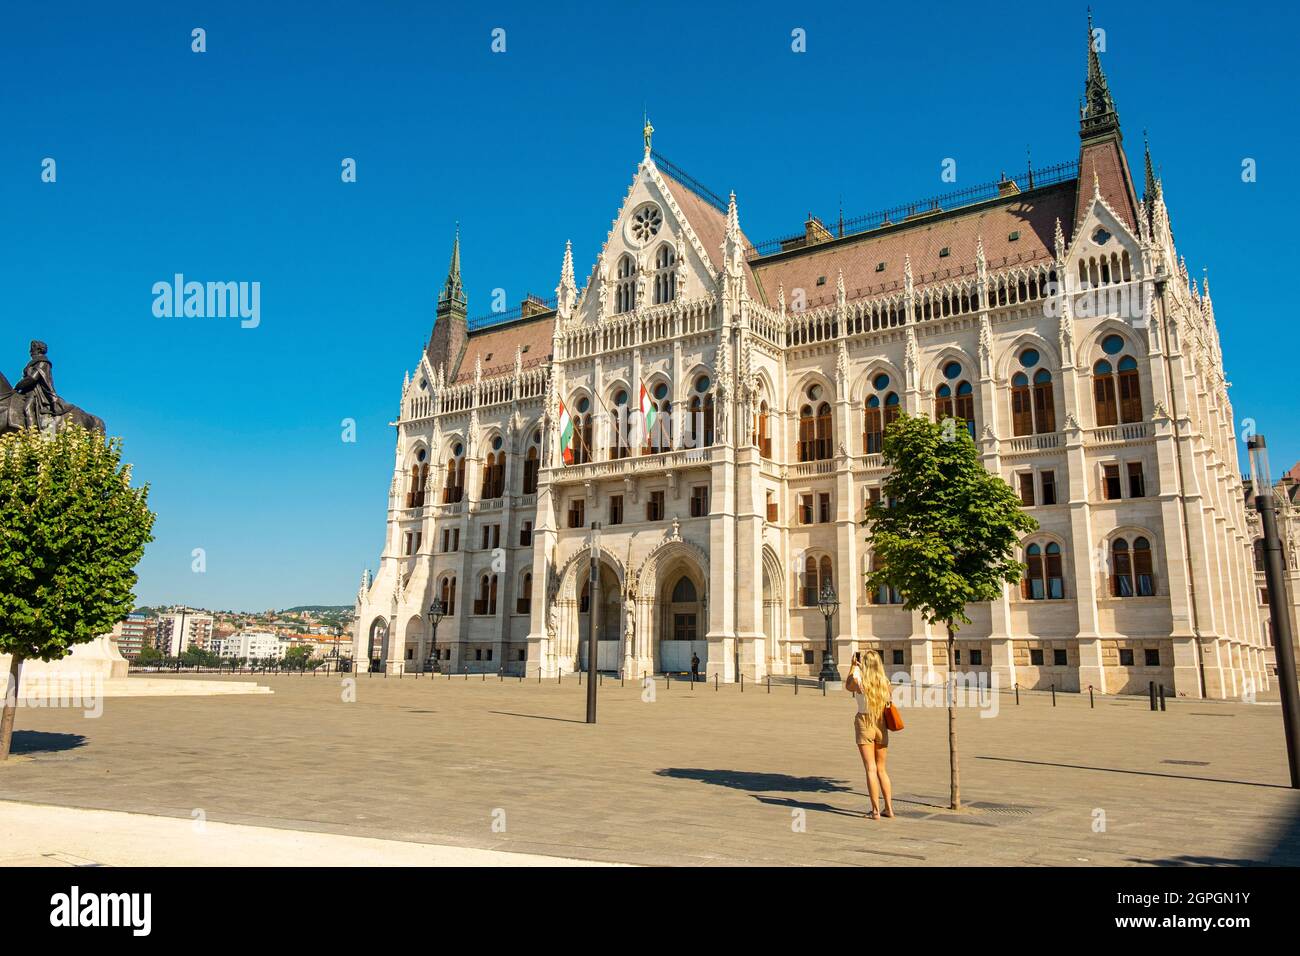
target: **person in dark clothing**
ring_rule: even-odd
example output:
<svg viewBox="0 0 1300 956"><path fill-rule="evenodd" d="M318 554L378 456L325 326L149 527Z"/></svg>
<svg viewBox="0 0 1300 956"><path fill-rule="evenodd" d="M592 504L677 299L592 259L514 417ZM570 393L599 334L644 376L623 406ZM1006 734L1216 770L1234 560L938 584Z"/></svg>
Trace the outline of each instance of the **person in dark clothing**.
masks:
<svg viewBox="0 0 1300 956"><path fill-rule="evenodd" d="M696 682L698 680L700 660L697 654L693 653L691 661L691 670L692 682Z"/></svg>

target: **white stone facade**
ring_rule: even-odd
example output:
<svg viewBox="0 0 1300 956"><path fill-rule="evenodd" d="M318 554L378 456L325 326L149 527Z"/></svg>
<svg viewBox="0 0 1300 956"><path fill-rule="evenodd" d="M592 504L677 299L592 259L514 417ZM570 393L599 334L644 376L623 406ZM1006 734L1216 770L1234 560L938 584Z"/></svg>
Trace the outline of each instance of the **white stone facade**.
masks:
<svg viewBox="0 0 1300 956"><path fill-rule="evenodd" d="M591 521L601 522L600 667L630 675L685 668L693 651L721 681L819 672L825 623L805 598L829 577L840 599L833 648L842 672L853 649L879 648L889 668L922 679L948 668L943 634L864 585L871 550L862 510L884 477L876 429L892 413L968 418L985 465L1022 492L1041 529L1023 541L1035 582L968 610L973 622L958 633L959 670L990 673L1005 686L1142 694L1152 680L1181 696L1233 697L1269 683L1231 411L1209 287L1197 288L1176 251L1161 186L1148 165L1145 198L1137 200L1105 79L1091 54L1080 162L1043 182L999 182L988 196L835 233L816 220L771 251L753 248L741 232L735 197L723 205L648 148L582 292L567 248L554 307L526 302L519 319L479 329L465 323L458 244L429 347L403 386L384 552L358 594L354 657L395 672L423 667L552 676L580 666ZM608 416L624 402L635 412L643 385L654 403L702 411L647 439L635 413L626 458ZM579 421L568 464L559 440L560 403ZM452 605L433 638L428 609L436 597Z"/></svg>

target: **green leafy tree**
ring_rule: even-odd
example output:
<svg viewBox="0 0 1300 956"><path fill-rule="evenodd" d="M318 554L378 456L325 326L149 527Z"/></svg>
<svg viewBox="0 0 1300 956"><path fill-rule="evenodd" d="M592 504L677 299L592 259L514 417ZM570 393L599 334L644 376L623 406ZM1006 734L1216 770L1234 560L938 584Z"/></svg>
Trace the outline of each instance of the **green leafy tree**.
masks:
<svg viewBox="0 0 1300 956"><path fill-rule="evenodd" d="M288 649L283 660L284 666L288 669L302 670L306 668L311 656L311 649L305 646L296 646Z"/></svg>
<svg viewBox="0 0 1300 956"><path fill-rule="evenodd" d="M0 653L11 655L9 686L0 720L0 761L9 755L23 661L30 659L53 661L65 657L74 646L106 634L134 608L135 569L151 536L154 515L147 506L148 487L131 488L129 467L121 464L121 441L75 426L66 426L50 437L31 429L0 435Z"/></svg>
<svg viewBox="0 0 1300 956"><path fill-rule="evenodd" d="M957 743L953 665L957 629L970 621L964 610L968 604L1000 599L1005 585L1018 583L1026 568L1013 557L1021 537L1037 528L1037 522L1023 511L1015 491L999 476L986 471L963 421L948 418L936 423L922 417L901 416L888 426L883 444L883 461L891 470L883 485L882 503L869 507L866 522L877 569L868 574L869 588L889 587L900 592L905 609L918 611L928 623L944 625L947 631L948 679L947 687L951 808L961 808Z"/></svg>
<svg viewBox="0 0 1300 956"><path fill-rule="evenodd" d="M134 661L141 666L154 666L162 663L164 659L164 655L155 647L151 645L144 645Z"/></svg>

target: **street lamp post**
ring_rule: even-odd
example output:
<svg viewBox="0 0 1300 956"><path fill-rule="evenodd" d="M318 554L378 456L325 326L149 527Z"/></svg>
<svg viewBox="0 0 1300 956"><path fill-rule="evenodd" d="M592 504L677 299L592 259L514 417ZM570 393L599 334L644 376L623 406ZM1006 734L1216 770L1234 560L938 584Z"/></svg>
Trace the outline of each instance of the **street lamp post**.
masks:
<svg viewBox="0 0 1300 956"><path fill-rule="evenodd" d="M600 522L593 522L591 526L590 544L589 615L588 663L587 670L588 681L587 692L586 722L590 724L596 723L597 650L598 652L597 631L599 593Z"/></svg>
<svg viewBox="0 0 1300 956"><path fill-rule="evenodd" d="M1264 436L1257 435L1248 441L1251 470L1252 490L1263 533L1265 579L1268 593L1272 638L1275 650L1292 789L1300 789L1300 696L1297 686L1297 676L1282 546L1277 527L1274 501Z"/></svg>
<svg viewBox="0 0 1300 956"><path fill-rule="evenodd" d="M841 679L834 659L832 629L832 620L839 606L838 598L829 579L823 585L818 601L819 607L825 619L826 629L826 645L820 674L820 678L827 686L840 683Z"/></svg>
<svg viewBox="0 0 1300 956"><path fill-rule="evenodd" d="M445 615L445 608L440 598L435 598L429 609L429 614L431 625L431 643L432 668L431 673L435 674L439 673L438 652L436 642L436 636L439 623Z"/></svg>

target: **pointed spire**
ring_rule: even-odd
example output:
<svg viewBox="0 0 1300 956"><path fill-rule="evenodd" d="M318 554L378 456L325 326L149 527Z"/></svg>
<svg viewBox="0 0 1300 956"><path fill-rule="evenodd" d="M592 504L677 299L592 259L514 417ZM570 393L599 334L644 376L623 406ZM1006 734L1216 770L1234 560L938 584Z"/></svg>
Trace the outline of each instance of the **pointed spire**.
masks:
<svg viewBox="0 0 1300 956"><path fill-rule="evenodd" d="M448 273L443 289L439 295L439 303L452 302L464 305L466 301L462 285L461 272L459 234L459 225L457 221L453 246Z"/></svg>
<svg viewBox="0 0 1300 956"><path fill-rule="evenodd" d="M1144 151L1145 177L1143 200L1149 201L1154 198L1156 190L1156 184L1147 131L1143 129Z"/></svg>
<svg viewBox="0 0 1300 956"><path fill-rule="evenodd" d="M734 277L739 277L742 271L743 249L743 239L738 220L738 211L734 189L729 197L724 245L724 258L726 271Z"/></svg>
<svg viewBox="0 0 1300 956"><path fill-rule="evenodd" d="M1065 255L1066 243L1060 218L1056 218L1054 238L1055 255L1057 262L1063 262Z"/></svg>
<svg viewBox="0 0 1300 956"><path fill-rule="evenodd" d="M1110 92L1097 50L1097 35L1094 29L1090 7L1088 13L1087 56L1087 75L1080 124L1080 137L1086 139L1119 131L1119 119L1113 98Z"/></svg>
<svg viewBox="0 0 1300 956"><path fill-rule="evenodd" d="M571 316L576 300L577 292L571 246L571 241L566 241L566 246L562 264L562 270L559 284L556 289L557 303L557 314L562 319L567 319Z"/></svg>
<svg viewBox="0 0 1300 956"><path fill-rule="evenodd" d="M975 260L978 274L983 277L987 269L987 263L985 250L982 241L982 235L977 235L977 243L975 256Z"/></svg>

